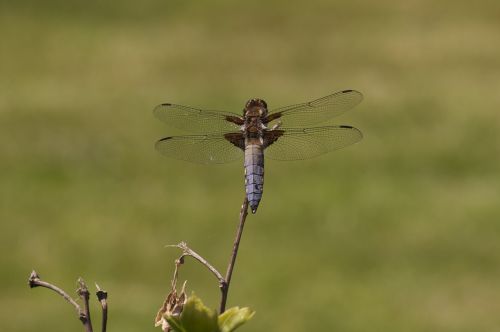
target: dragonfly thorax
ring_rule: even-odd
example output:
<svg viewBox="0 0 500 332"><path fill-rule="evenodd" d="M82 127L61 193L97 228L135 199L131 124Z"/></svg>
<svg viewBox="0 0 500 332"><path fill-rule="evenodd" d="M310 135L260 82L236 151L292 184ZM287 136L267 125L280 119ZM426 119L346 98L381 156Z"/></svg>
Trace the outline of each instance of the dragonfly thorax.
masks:
<svg viewBox="0 0 500 332"><path fill-rule="evenodd" d="M263 124L260 116L251 116L249 117L245 117L245 123L242 129L243 133L246 138L258 138L262 137L264 126Z"/></svg>

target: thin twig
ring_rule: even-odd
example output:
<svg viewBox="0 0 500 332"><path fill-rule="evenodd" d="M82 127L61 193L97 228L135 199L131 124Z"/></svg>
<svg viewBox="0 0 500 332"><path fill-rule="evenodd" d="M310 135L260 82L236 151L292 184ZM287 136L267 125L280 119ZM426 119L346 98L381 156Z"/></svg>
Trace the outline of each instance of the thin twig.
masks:
<svg viewBox="0 0 500 332"><path fill-rule="evenodd" d="M79 318L81 319L81 320L84 325L86 332L93 332L93 330L92 326L89 305L89 300L90 294L87 287L82 278L78 278L78 284L79 286L77 290L77 293L83 301L84 305L84 316Z"/></svg>
<svg viewBox="0 0 500 332"><path fill-rule="evenodd" d="M82 310L81 306L63 290L56 286L48 282L41 280L37 272L33 270L29 278L29 286L32 288L39 287L43 287L52 290L61 296L73 306L77 310L79 320L81 321L85 328L85 332L92 332L92 328L90 318L90 312L88 306L88 289L86 300L84 298L84 309ZM83 298L82 295L84 296L84 291L82 291L82 284L86 291L86 287L80 277L79 282L79 287L77 291L78 295Z"/></svg>
<svg viewBox="0 0 500 332"><path fill-rule="evenodd" d="M226 274L224 287L222 289L222 294L220 306L220 313L223 313L225 310L229 288L233 270L234 268L236 258L238 251L243 229L248 212L248 200L246 196L245 197L241 208L240 215L239 224L237 230L236 236L234 242L232 251Z"/></svg>
<svg viewBox="0 0 500 332"><path fill-rule="evenodd" d="M172 287L175 288L175 284L177 280L178 270L179 266L184 263L184 257L189 256L197 260L208 269L212 272L219 282L219 286L221 290L221 294L220 313L223 313L225 310L232 273L234 268L237 255L246 218L248 214L248 200L246 196L245 197L241 208L239 222L236 235L234 242L229 264L227 268L226 277L225 277L205 259L187 246L186 242L181 242L176 245L169 245L169 247L177 247L183 251L182 255L177 259L174 273L174 277L172 280Z"/></svg>
<svg viewBox="0 0 500 332"><path fill-rule="evenodd" d="M30 288L41 287L47 288L57 293L61 296L67 301L75 308L80 319L84 314L79 304L64 291L58 287L50 283L41 280L37 272L33 270L30 276L28 281Z"/></svg>
<svg viewBox="0 0 500 332"><path fill-rule="evenodd" d="M101 305L102 309L102 332L106 332L107 324L108 309L107 298L107 293L104 289L103 291L96 283L96 286L97 290L96 295Z"/></svg>
<svg viewBox="0 0 500 332"><path fill-rule="evenodd" d="M176 290L176 283L177 285L179 266L182 265L184 263L184 259L182 255L181 257L175 260L175 268L173 277L171 281L171 289L172 291Z"/></svg>
<svg viewBox="0 0 500 332"><path fill-rule="evenodd" d="M176 269L175 274L177 273L177 269L178 265L183 263L183 258L187 256L192 257L198 261L213 273L216 278L218 279L219 283L222 287L226 282L224 278L220 272L214 267L205 259L193 250L187 246L186 242L181 242L176 245L170 245L170 247L176 247L182 250L183 252L182 254L176 262Z"/></svg>

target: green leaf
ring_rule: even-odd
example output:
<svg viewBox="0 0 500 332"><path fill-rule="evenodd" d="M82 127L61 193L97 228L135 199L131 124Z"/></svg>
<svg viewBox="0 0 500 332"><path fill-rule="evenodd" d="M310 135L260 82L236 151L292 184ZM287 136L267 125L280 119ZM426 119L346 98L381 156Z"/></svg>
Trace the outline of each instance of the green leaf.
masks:
<svg viewBox="0 0 500 332"><path fill-rule="evenodd" d="M221 332L231 332L251 319L255 313L255 312L250 309L246 307L244 308L234 307L229 309L222 314L218 317L218 321Z"/></svg>
<svg viewBox="0 0 500 332"><path fill-rule="evenodd" d="M170 314L163 316L167 321L170 327L177 332L231 332L252 318L255 312L251 310L252 309L235 307L229 309L219 316L217 318L217 312L205 306L199 298L193 294L188 299L180 316L174 316Z"/></svg>
<svg viewBox="0 0 500 332"><path fill-rule="evenodd" d="M180 321L179 317L175 317L170 315L167 315L165 318L172 329L177 332L187 332L182 325Z"/></svg>
<svg viewBox="0 0 500 332"><path fill-rule="evenodd" d="M205 306L197 296L191 295L188 299L184 307L180 317L170 316L166 318L171 327L178 332L220 332L219 325L218 327L217 313Z"/></svg>

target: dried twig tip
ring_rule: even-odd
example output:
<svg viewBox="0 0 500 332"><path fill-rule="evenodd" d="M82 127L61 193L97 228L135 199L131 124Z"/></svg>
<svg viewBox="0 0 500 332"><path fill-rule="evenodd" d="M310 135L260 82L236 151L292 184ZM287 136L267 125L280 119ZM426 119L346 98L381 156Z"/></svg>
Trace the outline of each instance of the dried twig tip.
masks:
<svg viewBox="0 0 500 332"><path fill-rule="evenodd" d="M96 295L99 301L107 299L107 291L101 289L97 283L95 285L97 289Z"/></svg>
<svg viewBox="0 0 500 332"><path fill-rule="evenodd" d="M88 299L89 295L90 294L86 285L83 279L84 278L79 277L77 281L78 286L77 293L80 297Z"/></svg>
<svg viewBox="0 0 500 332"><path fill-rule="evenodd" d="M79 277L77 281L79 287L85 290L87 290L87 287L82 277Z"/></svg>
<svg viewBox="0 0 500 332"><path fill-rule="evenodd" d="M31 289L32 288L39 286L36 282L40 280L40 278L38 274L35 270L33 270L30 275L28 282L28 283Z"/></svg>

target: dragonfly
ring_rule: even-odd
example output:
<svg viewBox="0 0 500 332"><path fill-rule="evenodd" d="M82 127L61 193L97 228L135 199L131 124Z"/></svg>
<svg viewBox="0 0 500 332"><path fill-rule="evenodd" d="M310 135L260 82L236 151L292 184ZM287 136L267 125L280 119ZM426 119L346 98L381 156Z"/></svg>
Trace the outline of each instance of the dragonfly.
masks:
<svg viewBox="0 0 500 332"><path fill-rule="evenodd" d="M245 183L246 197L252 213L256 213L263 194L264 180L264 158L283 161L308 159L351 145L361 140L363 136L359 129L346 125L330 125L316 126L351 109L360 103L364 97L357 90L343 90L315 100L269 110L266 101L256 98L248 100L241 114L211 110L205 110L169 103L161 104L154 108L154 115L169 126L188 132L190 135L170 136L163 138L156 142L155 149L165 156L196 163L207 164L218 164L236 161L244 157Z"/></svg>

